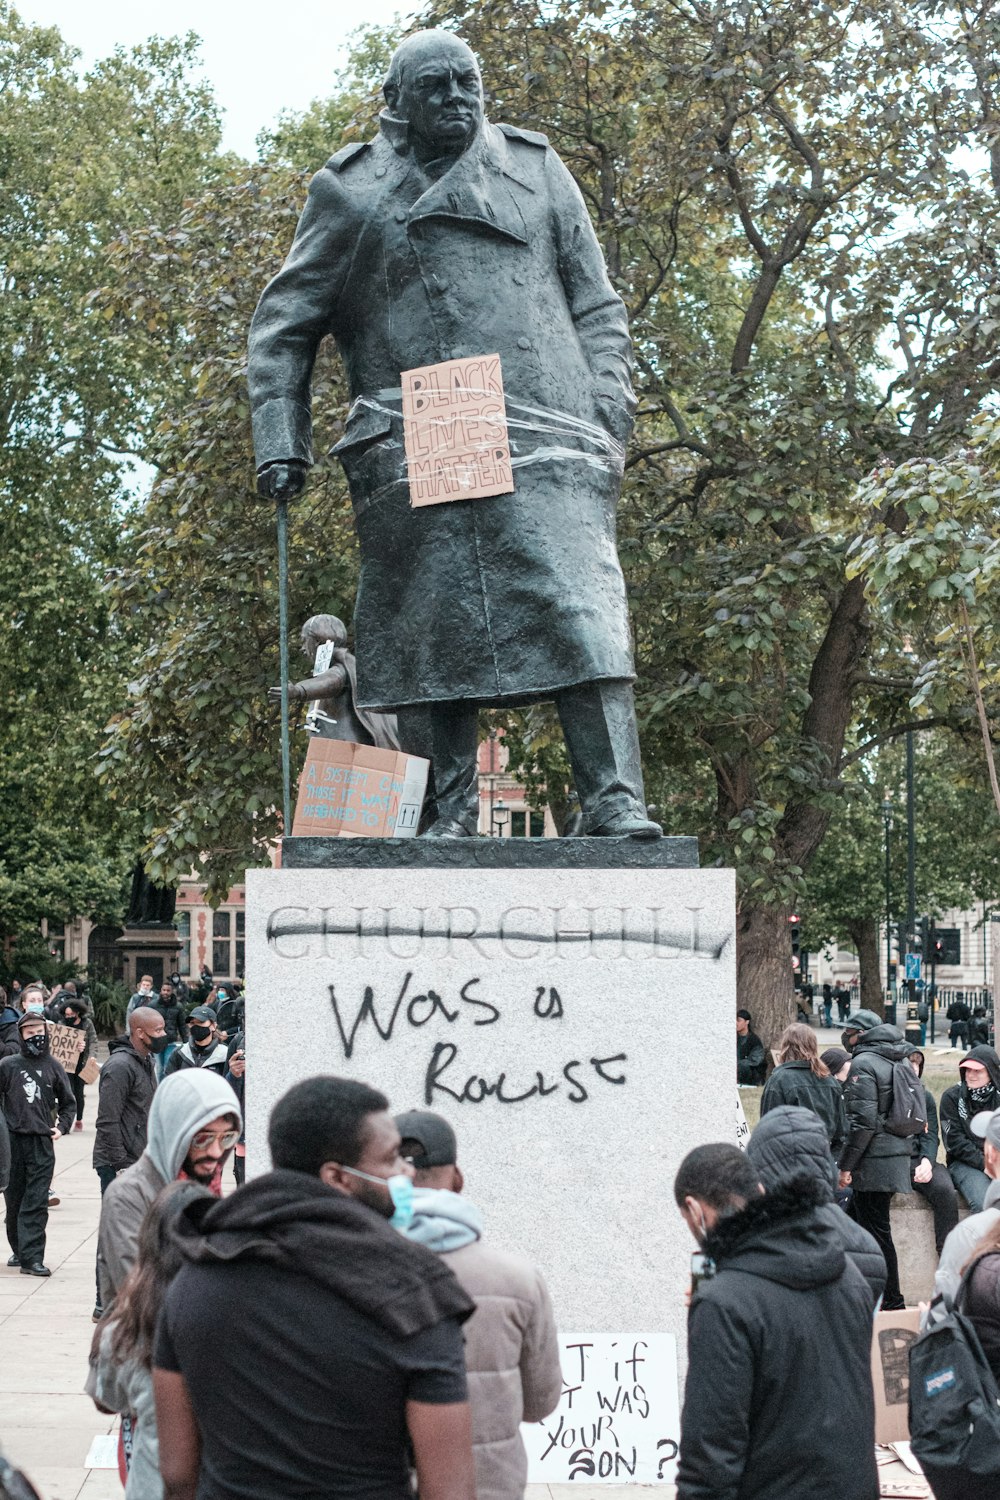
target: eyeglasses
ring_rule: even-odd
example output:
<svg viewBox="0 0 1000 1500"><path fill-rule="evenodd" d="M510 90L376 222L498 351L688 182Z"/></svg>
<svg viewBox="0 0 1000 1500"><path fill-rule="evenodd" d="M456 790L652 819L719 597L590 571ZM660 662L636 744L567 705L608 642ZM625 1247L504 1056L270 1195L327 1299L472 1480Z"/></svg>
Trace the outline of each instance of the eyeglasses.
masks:
<svg viewBox="0 0 1000 1500"><path fill-rule="evenodd" d="M201 1131L193 1137L191 1143L191 1149L204 1150L216 1144L223 1150L231 1149L239 1140L241 1133L237 1130L230 1130L220 1136L212 1131Z"/></svg>

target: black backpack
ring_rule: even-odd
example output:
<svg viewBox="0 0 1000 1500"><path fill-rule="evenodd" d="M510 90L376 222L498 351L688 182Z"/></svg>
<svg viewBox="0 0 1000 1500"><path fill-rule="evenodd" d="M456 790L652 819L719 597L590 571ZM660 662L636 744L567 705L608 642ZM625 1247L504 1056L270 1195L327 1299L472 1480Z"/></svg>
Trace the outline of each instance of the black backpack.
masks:
<svg viewBox="0 0 1000 1500"><path fill-rule="evenodd" d="M921 1465L930 1472L947 1472L959 1477L1000 1479L1000 1388L985 1357L973 1325L961 1310L967 1283L979 1259L965 1271L952 1307L945 1301L945 1313L915 1339L910 1349L909 1418L911 1448Z"/></svg>
<svg viewBox="0 0 1000 1500"><path fill-rule="evenodd" d="M918 1076L908 1061L897 1061L892 1064L892 1101L883 1126L887 1133L903 1138L925 1133L928 1121L924 1089Z"/></svg>

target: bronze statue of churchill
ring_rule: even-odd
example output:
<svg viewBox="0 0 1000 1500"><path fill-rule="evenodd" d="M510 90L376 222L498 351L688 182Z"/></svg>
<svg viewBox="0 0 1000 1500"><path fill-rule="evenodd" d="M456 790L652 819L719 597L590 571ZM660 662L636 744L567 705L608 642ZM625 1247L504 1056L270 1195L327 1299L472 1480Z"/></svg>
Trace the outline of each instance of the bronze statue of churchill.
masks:
<svg viewBox="0 0 1000 1500"><path fill-rule="evenodd" d="M397 712L401 745L432 760L429 834L457 837L477 831L477 708L553 699L561 716L587 833L655 837L661 831L646 816L632 691L633 665L624 586L615 544L615 511L635 403L626 312L612 286L581 193L544 135L486 121L479 67L469 47L448 32L428 31L412 35L395 51L384 87L386 105L375 140L343 148L314 176L287 262L262 295L250 330L249 373L259 492L277 500L300 492L311 460L310 381L318 344L332 334L345 364L352 401L337 453L348 477L362 556L355 623L359 706ZM450 359L496 353L501 357L515 484L514 493L411 509L402 436L400 372Z"/></svg>

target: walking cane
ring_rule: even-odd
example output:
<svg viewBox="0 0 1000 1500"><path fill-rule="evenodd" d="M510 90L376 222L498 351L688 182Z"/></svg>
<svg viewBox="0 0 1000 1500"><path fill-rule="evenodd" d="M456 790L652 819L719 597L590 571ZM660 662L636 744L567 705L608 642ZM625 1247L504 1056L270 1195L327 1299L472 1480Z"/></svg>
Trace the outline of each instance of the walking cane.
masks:
<svg viewBox="0 0 1000 1500"><path fill-rule="evenodd" d="M290 837L292 829L291 810L288 673L288 498L278 498L276 502L279 585L279 641L281 696L281 747L283 794L283 836Z"/></svg>

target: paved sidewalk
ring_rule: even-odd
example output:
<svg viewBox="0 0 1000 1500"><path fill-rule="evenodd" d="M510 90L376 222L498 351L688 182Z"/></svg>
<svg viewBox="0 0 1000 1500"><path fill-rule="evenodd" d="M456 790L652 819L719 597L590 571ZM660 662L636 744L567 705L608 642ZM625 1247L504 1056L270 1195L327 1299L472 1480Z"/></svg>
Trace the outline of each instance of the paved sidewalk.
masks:
<svg viewBox="0 0 1000 1500"><path fill-rule="evenodd" d="M6 1242L0 1265L0 1437L6 1457L26 1469L44 1500L121 1500L123 1491L116 1471L87 1471L83 1466L93 1436L114 1430L114 1420L99 1413L83 1390L93 1327L96 1237L100 1200L98 1179L92 1167L93 1121L91 1093L85 1129L57 1142L54 1190L62 1200L60 1206L50 1211L46 1260L54 1275L46 1280L28 1277L6 1267Z"/></svg>

